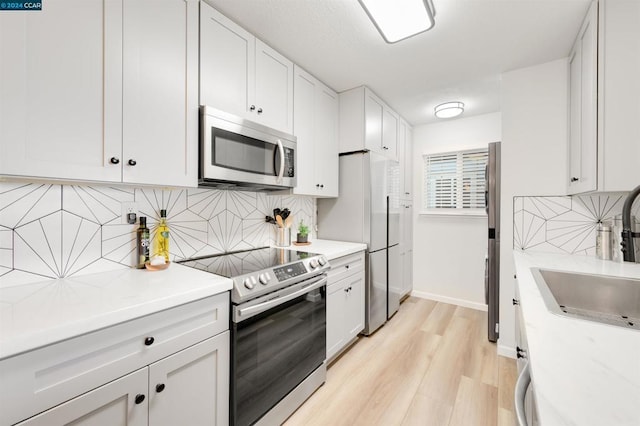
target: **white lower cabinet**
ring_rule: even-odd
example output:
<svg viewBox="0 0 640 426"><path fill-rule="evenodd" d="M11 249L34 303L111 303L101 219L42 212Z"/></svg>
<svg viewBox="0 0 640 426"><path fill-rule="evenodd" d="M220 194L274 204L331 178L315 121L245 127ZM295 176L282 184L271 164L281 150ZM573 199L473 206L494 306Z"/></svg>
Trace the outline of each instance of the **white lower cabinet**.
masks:
<svg viewBox="0 0 640 426"><path fill-rule="evenodd" d="M347 256L331 261L332 268L328 274L327 297L327 359L330 360L334 358L347 347L350 342L364 329L364 314L365 302L364 295L365 291L364 284L365 280L364 271L364 252Z"/></svg>
<svg viewBox="0 0 640 426"><path fill-rule="evenodd" d="M41 425L174 425L183 423L187 412L189 424L224 425L228 424L230 346L229 319L229 294L225 293L197 301L38 349L0 361L0 424Z"/></svg>
<svg viewBox="0 0 640 426"><path fill-rule="evenodd" d="M400 242L399 241L402 271L401 284L401 290L400 294L401 298L407 295L412 291L413 285L413 243L413 204L411 199L400 200L400 206L401 210L400 217L400 224L399 228Z"/></svg>
<svg viewBox="0 0 640 426"><path fill-rule="evenodd" d="M147 426L148 399L140 397L147 394L148 382L147 368L139 370L82 395L18 424L20 426L47 426L72 424L82 426L98 425Z"/></svg>
<svg viewBox="0 0 640 426"><path fill-rule="evenodd" d="M188 413L188 423L195 425L227 425L229 416L229 374L230 332L223 333L159 361L149 366L149 425L158 426L174 426L184 422L186 413Z"/></svg>
<svg viewBox="0 0 640 426"><path fill-rule="evenodd" d="M21 426L47 426L73 423L80 426L101 425L156 426L180 424L184 419L184 415L188 412L190 424L205 425L224 425L228 422L229 356L229 332L227 331L123 377L84 394L20 423Z"/></svg>

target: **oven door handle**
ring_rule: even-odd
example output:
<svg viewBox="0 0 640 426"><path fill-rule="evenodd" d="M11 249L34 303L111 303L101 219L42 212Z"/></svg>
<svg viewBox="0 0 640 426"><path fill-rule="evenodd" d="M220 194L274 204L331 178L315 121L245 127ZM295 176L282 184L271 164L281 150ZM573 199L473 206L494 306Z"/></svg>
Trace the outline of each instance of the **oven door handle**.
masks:
<svg viewBox="0 0 640 426"><path fill-rule="evenodd" d="M270 309L281 304L294 299L311 291L326 285L327 281L327 276L323 276L305 285L300 289L292 293L281 296L283 297L278 297L253 306L238 309L234 318L234 322L238 323Z"/></svg>

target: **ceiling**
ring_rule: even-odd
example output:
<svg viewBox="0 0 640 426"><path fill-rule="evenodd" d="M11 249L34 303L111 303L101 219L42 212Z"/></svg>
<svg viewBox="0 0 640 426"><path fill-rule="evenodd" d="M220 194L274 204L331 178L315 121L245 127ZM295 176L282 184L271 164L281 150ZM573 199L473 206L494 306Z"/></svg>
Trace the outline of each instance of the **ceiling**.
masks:
<svg viewBox="0 0 640 426"><path fill-rule="evenodd" d="M435 27L429 31L391 45L385 43L357 0L206 0L213 6L331 87L338 92L364 84L368 86L413 125L434 122L433 109L439 103L455 100L465 102L466 108L462 117L500 111L500 76L502 72L547 62L567 56L591 0L434 0L436 10Z"/></svg>

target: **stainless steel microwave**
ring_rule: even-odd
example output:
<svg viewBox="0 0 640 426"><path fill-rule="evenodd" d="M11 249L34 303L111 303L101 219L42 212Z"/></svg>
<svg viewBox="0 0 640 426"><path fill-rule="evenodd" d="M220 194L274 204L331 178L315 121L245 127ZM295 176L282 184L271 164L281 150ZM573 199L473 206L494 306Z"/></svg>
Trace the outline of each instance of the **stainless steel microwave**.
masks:
<svg viewBox="0 0 640 426"><path fill-rule="evenodd" d="M235 189L278 190L296 187L296 137L259 124L207 106L201 106L200 171L199 185Z"/></svg>

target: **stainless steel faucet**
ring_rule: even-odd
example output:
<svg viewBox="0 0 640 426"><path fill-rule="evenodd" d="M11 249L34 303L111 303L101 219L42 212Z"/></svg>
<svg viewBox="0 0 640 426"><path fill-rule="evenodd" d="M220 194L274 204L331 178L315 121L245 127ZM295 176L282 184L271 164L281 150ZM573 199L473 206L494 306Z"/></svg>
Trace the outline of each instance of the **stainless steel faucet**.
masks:
<svg viewBox="0 0 640 426"><path fill-rule="evenodd" d="M623 222L622 239L621 243L624 261L632 262L636 262L634 242L634 238L640 237L640 233L636 233L632 231L631 214L631 209L635 200L640 194L640 186L636 186L627 197L623 206L622 218Z"/></svg>

